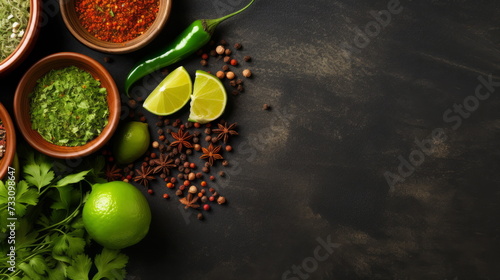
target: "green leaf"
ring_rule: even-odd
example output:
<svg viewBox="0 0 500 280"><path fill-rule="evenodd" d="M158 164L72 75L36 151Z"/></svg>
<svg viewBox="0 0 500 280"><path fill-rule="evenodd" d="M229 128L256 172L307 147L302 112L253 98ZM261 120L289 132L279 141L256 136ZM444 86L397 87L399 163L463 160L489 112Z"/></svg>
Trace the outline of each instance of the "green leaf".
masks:
<svg viewBox="0 0 500 280"><path fill-rule="evenodd" d="M74 184L79 182L83 180L87 174L88 173L91 171L89 170L85 171L84 171L74 174L68 175L63 178L56 183L57 188L58 187L62 187L66 186L70 184Z"/></svg>
<svg viewBox="0 0 500 280"><path fill-rule="evenodd" d="M38 203L39 193L34 189L29 187L26 181L20 181L16 186L16 193L15 208L17 216L20 217L24 216L26 212L26 209L28 205L35 205Z"/></svg>
<svg viewBox="0 0 500 280"><path fill-rule="evenodd" d="M111 280L121 280L125 279L126 274L125 267L128 261L128 256L121 254L119 250L113 250L104 248L101 254L96 255L95 260L95 264L98 270L97 274L93 278L92 280L97 280L105 278Z"/></svg>
<svg viewBox="0 0 500 280"><path fill-rule="evenodd" d="M17 185L9 186L0 181L0 200L1 210L7 209L9 216L14 216L14 213L17 217L21 217L25 215L27 206L30 205L36 205L38 202L39 193L34 189L29 187L25 181L20 181ZM9 192L14 192L15 194L13 197ZM11 211L14 209L16 211Z"/></svg>
<svg viewBox="0 0 500 280"><path fill-rule="evenodd" d="M86 244L85 240L86 239L82 238L83 234L82 230L76 230L69 233L62 234L55 238L53 242L53 247L52 254L55 259L69 263L70 263L70 257L76 256L76 255L84 252L84 248Z"/></svg>
<svg viewBox="0 0 500 280"><path fill-rule="evenodd" d="M22 255L21 249L27 248L36 243L38 235L39 235L37 231L33 230L33 222L26 217L25 218L19 219L16 225L16 247L18 255Z"/></svg>
<svg viewBox="0 0 500 280"><path fill-rule="evenodd" d="M42 280L42 275L38 274L31 265L25 262L24 262L17 264L18 269L22 270L24 272L25 276L30 277L27 279L38 280Z"/></svg>
<svg viewBox="0 0 500 280"><path fill-rule="evenodd" d="M33 163L24 166L24 179L30 184L37 187L39 192L44 187L50 184L54 177L54 173L51 169L51 165L45 162L39 164Z"/></svg>
<svg viewBox="0 0 500 280"><path fill-rule="evenodd" d="M57 210L69 210L71 205L72 191L73 193L74 189L72 186L67 186L63 187L60 187L56 189L58 190L56 194L55 201L51 206L52 209Z"/></svg>
<svg viewBox="0 0 500 280"><path fill-rule="evenodd" d="M91 260L87 255L83 254L78 254L73 258L71 262L71 266L68 267L66 271L69 278L75 280L88 280L89 278L89 273L92 266L92 262Z"/></svg>
<svg viewBox="0 0 500 280"><path fill-rule="evenodd" d="M46 262L42 255L35 255L29 260L29 264L33 269L35 272L41 275L43 275L48 271L48 267Z"/></svg>
<svg viewBox="0 0 500 280"><path fill-rule="evenodd" d="M57 262L57 266L54 268L49 270L48 272L48 276L47 280L65 280L67 279L65 275L66 268L67 266L62 262Z"/></svg>

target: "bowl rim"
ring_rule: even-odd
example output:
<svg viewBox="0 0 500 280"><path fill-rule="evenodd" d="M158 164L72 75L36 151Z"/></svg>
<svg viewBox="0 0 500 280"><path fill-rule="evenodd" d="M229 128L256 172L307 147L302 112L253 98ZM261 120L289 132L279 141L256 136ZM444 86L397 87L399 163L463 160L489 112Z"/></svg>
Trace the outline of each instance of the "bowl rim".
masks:
<svg viewBox="0 0 500 280"><path fill-rule="evenodd" d="M59 0L61 13L64 22L67 28L76 39L88 47L101 52L113 54L123 54L135 51L147 45L158 36L166 24L170 16L172 4L172 0L159 0L160 7L156 19L152 24L145 32L145 33L134 39L121 43L116 43L99 40L89 33L80 23L76 15L76 11L73 7L76 0ZM161 7L163 2L165 7Z"/></svg>
<svg viewBox="0 0 500 280"><path fill-rule="evenodd" d="M43 5L41 0L30 0L30 15L24 36L19 43L14 51L6 58L0 62L0 76L12 70L20 64L27 56L33 48L40 32L42 15L43 15L42 8Z"/></svg>
<svg viewBox="0 0 500 280"><path fill-rule="evenodd" d="M6 136L6 140L7 144L5 153L2 159L0 159L0 180L4 178L8 171L9 166L13 163L16 151L16 136L15 127L11 117L9 113L2 103L0 101L0 119L3 123L5 127L7 135Z"/></svg>
<svg viewBox="0 0 500 280"><path fill-rule="evenodd" d="M121 103L119 90L111 74L98 62L92 58L82 54L71 52L60 52L44 57L27 70L21 79L16 89L14 97L14 114L19 130L28 143L34 148L40 152L52 157L66 159L86 156L96 151L105 145L112 137L117 127L120 120ZM93 76L101 80L101 86L107 84L109 116L108 123L99 136L88 142L84 145L71 147L61 146L53 144L47 141L36 131L31 128L31 122L29 114L29 100L28 95L32 92L32 88L28 88L29 83L34 83L41 77L53 69L58 69L76 64L82 68L87 67L97 73ZM53 63L58 63L56 67L50 67ZM41 72L37 71L48 68Z"/></svg>

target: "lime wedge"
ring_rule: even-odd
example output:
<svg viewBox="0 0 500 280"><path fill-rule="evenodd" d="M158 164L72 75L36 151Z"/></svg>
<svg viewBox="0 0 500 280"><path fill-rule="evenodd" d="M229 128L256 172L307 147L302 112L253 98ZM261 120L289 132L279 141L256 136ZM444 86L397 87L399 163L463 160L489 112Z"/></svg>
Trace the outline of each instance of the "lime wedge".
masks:
<svg viewBox="0 0 500 280"><path fill-rule="evenodd" d="M227 100L226 91L221 81L215 76L204 71L198 70L196 73L194 84L193 93L191 97L189 121L201 123L202 124L207 123L216 119L222 115L226 106Z"/></svg>
<svg viewBox="0 0 500 280"><path fill-rule="evenodd" d="M150 94L143 103L143 107L150 112L156 115L161 115L163 116L173 114L182 108L189 100L192 89L192 82L189 74L184 67L180 66L166 76L154 90Z"/></svg>

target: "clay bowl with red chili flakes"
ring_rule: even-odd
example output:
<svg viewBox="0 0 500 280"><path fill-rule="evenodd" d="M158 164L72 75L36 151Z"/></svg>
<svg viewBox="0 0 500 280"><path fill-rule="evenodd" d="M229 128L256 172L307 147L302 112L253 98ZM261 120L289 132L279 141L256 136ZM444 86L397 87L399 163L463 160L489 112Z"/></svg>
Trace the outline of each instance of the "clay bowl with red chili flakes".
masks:
<svg viewBox="0 0 500 280"><path fill-rule="evenodd" d="M0 102L0 119L3 126L3 130L5 130L5 136L0 141L1 141L0 145L4 146L5 151L0 159L0 180L2 180L8 172L9 166L12 166L15 157L16 149L16 138L14 125L9 113L4 106Z"/></svg>
<svg viewBox="0 0 500 280"><path fill-rule="evenodd" d="M56 158L66 159L82 157L92 154L102 148L111 138L117 127L120 120L120 116L121 104L119 91L113 78L107 70L97 61L85 55L71 52L63 52L50 55L42 59L33 65L24 75L21 79L16 89L14 97L14 114L17 125L21 135L26 139L27 143L40 152L49 156ZM75 66L89 73L96 79L100 81L102 87L106 88L107 92L107 102L109 111L108 122L100 134L92 140L83 145L77 146L62 146L51 143L45 140L37 131L32 128L30 108L30 96L37 84L37 81L52 70L66 68L70 66ZM50 121L46 125L51 126Z"/></svg>
<svg viewBox="0 0 500 280"><path fill-rule="evenodd" d="M116 1L104 0L97 2L94 0L60 0L60 4L63 20L66 26L75 38L88 47L101 52L113 54L121 54L133 52L144 47L157 37L165 25L169 17L171 9L171 0L158 0Z"/></svg>
<svg viewBox="0 0 500 280"><path fill-rule="evenodd" d="M18 66L25 60L32 50L38 38L38 37L42 23L43 14L42 9L43 5L42 0L26 0L30 2L30 13L26 29L24 30L24 34L21 40L17 46L11 54L4 59L0 61L0 76L7 74Z"/></svg>

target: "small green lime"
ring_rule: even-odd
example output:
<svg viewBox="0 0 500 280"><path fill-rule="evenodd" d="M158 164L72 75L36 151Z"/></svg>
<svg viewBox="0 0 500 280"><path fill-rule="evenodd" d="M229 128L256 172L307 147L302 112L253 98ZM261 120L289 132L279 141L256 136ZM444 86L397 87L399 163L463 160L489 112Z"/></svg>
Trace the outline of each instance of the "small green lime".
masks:
<svg viewBox="0 0 500 280"><path fill-rule="evenodd" d="M150 142L150 134L148 128L148 124L146 123L132 121L122 124L114 136L113 135L112 148L113 154L118 164L127 164L132 163L143 155L148 149Z"/></svg>
<svg viewBox="0 0 500 280"><path fill-rule="evenodd" d="M151 213L149 205L143 194L134 186L128 183L121 181L115 181L106 183L94 185L90 194L83 208L82 216L84 225L90 236L99 244L109 249L121 249L136 244L145 237L149 230L151 219Z"/></svg>

